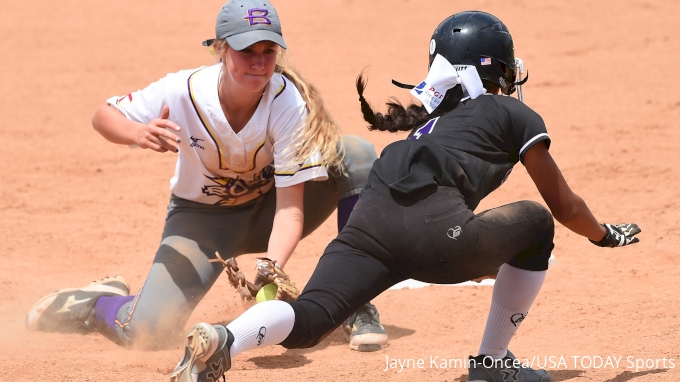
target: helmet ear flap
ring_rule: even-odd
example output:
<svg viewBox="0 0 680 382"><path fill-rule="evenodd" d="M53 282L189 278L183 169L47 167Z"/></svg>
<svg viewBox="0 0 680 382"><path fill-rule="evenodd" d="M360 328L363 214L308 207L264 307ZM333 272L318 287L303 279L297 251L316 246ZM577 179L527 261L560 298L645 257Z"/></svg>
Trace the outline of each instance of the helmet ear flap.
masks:
<svg viewBox="0 0 680 382"><path fill-rule="evenodd" d="M506 95L512 95L515 91L516 74L514 69L502 62L499 62L500 66L501 72L504 73L502 78L499 78L499 83L502 85L501 88L502 93Z"/></svg>

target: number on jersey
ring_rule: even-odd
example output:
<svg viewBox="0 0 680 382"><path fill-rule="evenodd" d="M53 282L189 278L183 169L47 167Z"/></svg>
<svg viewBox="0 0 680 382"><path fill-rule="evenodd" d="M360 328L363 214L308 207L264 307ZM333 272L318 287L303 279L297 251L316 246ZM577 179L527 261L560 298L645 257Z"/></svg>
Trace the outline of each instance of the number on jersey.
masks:
<svg viewBox="0 0 680 382"><path fill-rule="evenodd" d="M427 123L416 130L408 139L418 139L423 135L431 134L437 121L438 121L439 117L438 117L428 121Z"/></svg>

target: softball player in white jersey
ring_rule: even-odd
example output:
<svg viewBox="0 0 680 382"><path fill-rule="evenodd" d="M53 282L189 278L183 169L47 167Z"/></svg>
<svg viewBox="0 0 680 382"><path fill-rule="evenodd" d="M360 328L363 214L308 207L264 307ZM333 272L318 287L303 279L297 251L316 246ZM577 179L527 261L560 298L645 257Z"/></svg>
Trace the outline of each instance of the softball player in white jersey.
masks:
<svg viewBox="0 0 680 382"><path fill-rule="evenodd" d="M175 173L170 183L172 193L162 239L151 269L143 286L135 296L129 296L129 286L123 277L109 277L80 288L61 289L40 299L27 314L28 329L47 331L87 331L95 329L115 336L123 344L146 348L164 347L180 339L181 332L191 313L222 272L224 265L215 261L217 251L224 259L246 253L266 252L268 257L284 266L300 239L313 231L338 207L338 226L343 228L377 154L372 145L359 137L340 137L338 126L330 117L316 91L292 70L278 63L282 48L286 48L276 10L266 1L230 0L217 15L216 38L203 44L212 46L220 60L218 64L170 74L142 90L109 99L93 116L93 127L110 142L178 154ZM379 323L374 321L372 336L378 335L386 344L387 336Z"/></svg>
<svg viewBox="0 0 680 382"><path fill-rule="evenodd" d="M286 164L286 157L292 147L295 132L304 122L307 115L306 104L293 84L281 74L273 73L251 118L240 131L235 132L225 118L215 86L220 80L223 65L218 65L183 71L170 75L154 83L145 89L120 98L111 98L107 102L129 119L146 124L162 113L164 107L169 107L170 115L168 119L182 127L173 133L181 140L179 155L174 176L171 181L171 191L176 197L201 203L227 206L240 205L267 193L273 186L288 187L310 180L326 180L328 176L319 152L308 158L301 166Z"/></svg>

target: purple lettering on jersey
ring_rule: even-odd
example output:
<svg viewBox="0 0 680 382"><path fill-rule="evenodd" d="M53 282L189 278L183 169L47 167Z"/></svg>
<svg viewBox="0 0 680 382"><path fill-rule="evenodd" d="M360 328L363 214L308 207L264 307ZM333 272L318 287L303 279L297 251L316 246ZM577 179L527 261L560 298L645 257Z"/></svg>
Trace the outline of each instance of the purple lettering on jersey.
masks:
<svg viewBox="0 0 680 382"><path fill-rule="evenodd" d="M243 17L244 20L248 20L250 26L260 24L271 25L271 20L267 17L268 13L267 9L254 8L248 10L248 15Z"/></svg>
<svg viewBox="0 0 680 382"><path fill-rule="evenodd" d="M408 139L418 139L423 135L430 134L433 130L436 123L439 118L440 117L438 117L428 121L427 123L416 130Z"/></svg>

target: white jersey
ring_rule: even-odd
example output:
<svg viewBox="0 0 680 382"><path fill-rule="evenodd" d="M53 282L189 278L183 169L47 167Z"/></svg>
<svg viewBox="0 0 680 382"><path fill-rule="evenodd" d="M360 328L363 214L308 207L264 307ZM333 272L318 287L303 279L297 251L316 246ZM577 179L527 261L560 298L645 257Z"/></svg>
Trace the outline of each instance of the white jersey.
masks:
<svg viewBox="0 0 680 382"><path fill-rule="evenodd" d="M324 180L329 177L318 153L300 165L290 166L290 155L286 155L294 143L293 138L297 130L304 122L307 115L306 104L292 82L280 74L275 73L267 86L255 112L243 129L237 134L232 130L222 110L218 96L218 86L221 64L170 74L142 90L120 97L110 98L107 102L121 112L129 119L145 124L160 116L163 106L168 105L170 112L169 118L182 128L177 134L181 139L175 173L170 183L172 193L179 197L202 203L228 206L241 204L256 198L271 190L274 184L278 187L290 186L311 180Z"/></svg>

